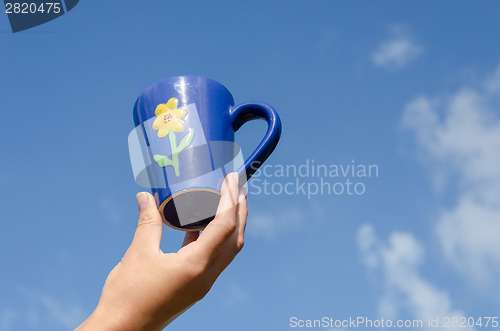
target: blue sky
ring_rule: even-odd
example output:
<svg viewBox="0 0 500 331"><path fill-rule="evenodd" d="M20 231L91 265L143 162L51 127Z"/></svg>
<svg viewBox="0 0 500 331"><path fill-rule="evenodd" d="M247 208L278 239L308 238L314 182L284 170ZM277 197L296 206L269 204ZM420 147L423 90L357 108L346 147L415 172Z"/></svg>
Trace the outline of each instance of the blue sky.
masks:
<svg viewBox="0 0 500 331"><path fill-rule="evenodd" d="M106 275L122 257L132 238L138 214L134 194L141 189L133 181L126 139L133 127L132 108L137 96L149 85L162 78L182 74L196 74L213 78L228 87L237 102L260 100L275 106L284 124L280 143L266 165L301 165L308 161L326 165L377 164L379 176L350 179L363 184L367 190L361 195L316 194L309 199L302 194L258 194L250 189L246 246L231 266L223 273L207 297L169 326L170 330L290 330L289 318L311 319L365 316L374 319L426 319L438 316L498 316L500 287L495 280L500 270L500 62L498 2L492 1L216 1L124 1L117 3L87 0L56 20L24 32L11 34L6 14L0 14L0 106L3 128L0 132L0 205L2 209L0 239L0 330L67 330L79 324L96 306ZM265 133L265 122L247 123L236 136L247 156ZM175 251L182 243L182 233L165 228L162 246L165 251ZM262 175L256 178L278 186L297 181L293 178ZM320 178L299 178L306 183L318 183ZM324 178L332 185L347 178Z"/></svg>

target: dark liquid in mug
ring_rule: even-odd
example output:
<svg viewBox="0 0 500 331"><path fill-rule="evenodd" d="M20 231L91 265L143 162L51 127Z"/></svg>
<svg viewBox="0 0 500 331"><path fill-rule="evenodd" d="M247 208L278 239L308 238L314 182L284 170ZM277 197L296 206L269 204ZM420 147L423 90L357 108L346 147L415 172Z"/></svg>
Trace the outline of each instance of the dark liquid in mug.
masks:
<svg viewBox="0 0 500 331"><path fill-rule="evenodd" d="M215 217L220 199L220 193L214 190L200 189L190 189L178 193L165 204L163 211L164 216L168 226L185 230L201 230ZM186 225L182 226L179 219L179 213L183 220L184 224L189 223Z"/></svg>

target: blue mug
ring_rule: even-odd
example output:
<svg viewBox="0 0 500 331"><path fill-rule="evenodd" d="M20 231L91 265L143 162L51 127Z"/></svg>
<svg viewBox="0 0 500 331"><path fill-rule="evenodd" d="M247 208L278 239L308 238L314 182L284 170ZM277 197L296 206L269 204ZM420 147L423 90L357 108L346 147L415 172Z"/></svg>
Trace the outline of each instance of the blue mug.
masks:
<svg viewBox="0 0 500 331"><path fill-rule="evenodd" d="M278 114L270 105L260 102L251 102L234 105L234 100L228 89L214 80L199 76L176 76L164 79L150 86L138 97L133 110L134 123L136 127L129 136L129 147L133 171L137 184L150 188L156 199L164 223L173 228L186 231L198 231L203 229L215 216L220 198L220 191L223 180L229 172L238 171L240 187L245 183L274 150L280 138L281 124ZM265 119L268 124L267 132L255 151L243 162L240 149L234 142L234 133L246 122L255 119Z"/></svg>

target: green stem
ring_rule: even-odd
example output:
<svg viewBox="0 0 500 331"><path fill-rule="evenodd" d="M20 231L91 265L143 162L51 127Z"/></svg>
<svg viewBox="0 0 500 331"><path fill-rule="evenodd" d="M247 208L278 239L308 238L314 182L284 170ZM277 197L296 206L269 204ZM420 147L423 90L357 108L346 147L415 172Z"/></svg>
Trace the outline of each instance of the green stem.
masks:
<svg viewBox="0 0 500 331"><path fill-rule="evenodd" d="M175 174L178 178L179 176L179 166L178 153L174 153L172 156L173 165Z"/></svg>
<svg viewBox="0 0 500 331"><path fill-rule="evenodd" d="M174 169L175 174L178 178L179 174L179 169L178 150L175 137L175 134L172 129L170 129L169 134L169 138L172 155L172 165Z"/></svg>

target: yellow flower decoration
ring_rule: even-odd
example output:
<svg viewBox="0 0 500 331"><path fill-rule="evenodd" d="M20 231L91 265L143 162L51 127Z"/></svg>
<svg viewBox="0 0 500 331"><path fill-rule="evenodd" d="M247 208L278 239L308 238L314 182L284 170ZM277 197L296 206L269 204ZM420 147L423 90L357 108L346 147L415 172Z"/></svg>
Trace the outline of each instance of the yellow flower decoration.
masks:
<svg viewBox="0 0 500 331"><path fill-rule="evenodd" d="M161 138L166 136L171 130L175 132L179 132L183 131L184 127L184 123L181 119L186 115L186 110L182 108L177 108L178 102L177 98L171 98L164 104L159 104L155 111L155 115L158 117L154 120L152 128L155 130L158 130L158 137Z"/></svg>

